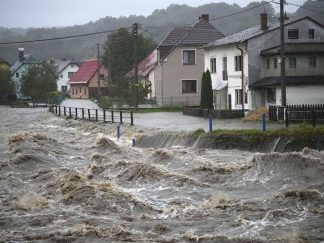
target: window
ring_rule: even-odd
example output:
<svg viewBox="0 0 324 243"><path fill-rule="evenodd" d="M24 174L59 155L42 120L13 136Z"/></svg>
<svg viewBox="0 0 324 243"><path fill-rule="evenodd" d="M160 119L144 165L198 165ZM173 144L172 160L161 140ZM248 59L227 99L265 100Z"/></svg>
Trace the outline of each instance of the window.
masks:
<svg viewBox="0 0 324 243"><path fill-rule="evenodd" d="M222 60L223 70L222 72L223 80L228 80L227 67L227 57L223 57Z"/></svg>
<svg viewBox="0 0 324 243"><path fill-rule="evenodd" d="M197 93L197 80L182 80L182 93Z"/></svg>
<svg viewBox="0 0 324 243"><path fill-rule="evenodd" d="M61 73L60 78L63 78L63 74L62 75Z"/></svg>
<svg viewBox="0 0 324 243"><path fill-rule="evenodd" d="M195 65L195 50L184 50L183 53L183 65Z"/></svg>
<svg viewBox="0 0 324 243"><path fill-rule="evenodd" d="M316 57L309 57L308 60L308 66L311 68L316 68Z"/></svg>
<svg viewBox="0 0 324 243"><path fill-rule="evenodd" d="M274 58L274 69L277 69L278 63L278 59L276 58Z"/></svg>
<svg viewBox="0 0 324 243"><path fill-rule="evenodd" d="M67 90L67 86L63 86L65 85L61 86L61 90L62 92L66 92Z"/></svg>
<svg viewBox="0 0 324 243"><path fill-rule="evenodd" d="M87 88L85 86L84 91L85 96L87 93Z"/></svg>
<svg viewBox="0 0 324 243"><path fill-rule="evenodd" d="M242 59L240 54L239 56L235 56L235 71L241 71L242 69Z"/></svg>
<svg viewBox="0 0 324 243"><path fill-rule="evenodd" d="M68 72L68 78L71 78L75 72Z"/></svg>
<svg viewBox="0 0 324 243"><path fill-rule="evenodd" d="M74 95L74 88L72 88L72 95Z"/></svg>
<svg viewBox="0 0 324 243"><path fill-rule="evenodd" d="M308 32L308 39L314 39L315 37L315 30L313 29L309 29Z"/></svg>
<svg viewBox="0 0 324 243"><path fill-rule="evenodd" d="M296 68L296 58L294 57L290 57L289 60L289 68Z"/></svg>
<svg viewBox="0 0 324 243"><path fill-rule="evenodd" d="M249 103L248 102L248 93L246 92L245 91L244 96L245 104Z"/></svg>
<svg viewBox="0 0 324 243"><path fill-rule="evenodd" d="M242 89L235 89L235 104L238 105L242 104Z"/></svg>
<svg viewBox="0 0 324 243"><path fill-rule="evenodd" d="M288 29L288 39L298 39L299 31L298 29Z"/></svg>
<svg viewBox="0 0 324 243"><path fill-rule="evenodd" d="M104 74L100 74L100 80L104 80Z"/></svg>
<svg viewBox="0 0 324 243"><path fill-rule="evenodd" d="M216 73L216 58L211 58L210 61L210 67L211 73Z"/></svg>
<svg viewBox="0 0 324 243"><path fill-rule="evenodd" d="M16 76L16 78L19 78L19 73L17 71Z"/></svg>
<svg viewBox="0 0 324 243"><path fill-rule="evenodd" d="M81 92L81 87L79 87L79 92L81 95L82 90Z"/></svg>
<svg viewBox="0 0 324 243"><path fill-rule="evenodd" d="M75 65L73 64L71 64L72 69Z"/></svg>
<svg viewBox="0 0 324 243"><path fill-rule="evenodd" d="M270 58L266 59L266 68L269 69L270 69L270 59L268 59Z"/></svg>

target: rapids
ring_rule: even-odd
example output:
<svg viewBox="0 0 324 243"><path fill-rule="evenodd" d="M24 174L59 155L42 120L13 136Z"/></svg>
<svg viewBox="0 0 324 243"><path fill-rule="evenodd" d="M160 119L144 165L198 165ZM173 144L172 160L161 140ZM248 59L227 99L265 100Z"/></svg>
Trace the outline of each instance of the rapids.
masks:
<svg viewBox="0 0 324 243"><path fill-rule="evenodd" d="M116 140L116 124L102 124L56 117L44 109L13 109L0 106L0 210L0 242L119 242L123 241L144 242L307 242L324 242L324 152L306 148L302 151L290 153L260 153L235 150L215 150L192 147L176 146L165 148L140 148L131 146L131 138L154 133L154 129L122 125L122 136L120 140Z"/></svg>

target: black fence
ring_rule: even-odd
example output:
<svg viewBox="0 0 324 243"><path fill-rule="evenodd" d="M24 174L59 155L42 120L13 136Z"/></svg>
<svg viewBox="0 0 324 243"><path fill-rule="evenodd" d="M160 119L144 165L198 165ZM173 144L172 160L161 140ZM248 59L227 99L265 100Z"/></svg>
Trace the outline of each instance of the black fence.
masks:
<svg viewBox="0 0 324 243"><path fill-rule="evenodd" d="M53 105L49 107L49 111L59 116L63 116L68 118L81 119L86 120L106 123L107 122L123 124L124 123L130 123L130 125L134 125L134 121L133 112L131 111L112 110L98 109L77 108L75 107L67 107L55 105Z"/></svg>
<svg viewBox="0 0 324 243"><path fill-rule="evenodd" d="M289 105L285 107L279 106L269 106L269 120L276 121L285 121L287 126L291 123L301 123L306 122L310 123L314 126L317 124L324 124L324 106L323 104L320 104L316 105Z"/></svg>

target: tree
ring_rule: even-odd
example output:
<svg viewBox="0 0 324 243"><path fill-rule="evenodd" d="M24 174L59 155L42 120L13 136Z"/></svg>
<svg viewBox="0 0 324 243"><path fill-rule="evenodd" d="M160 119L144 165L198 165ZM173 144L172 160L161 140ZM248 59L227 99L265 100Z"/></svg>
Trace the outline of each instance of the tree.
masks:
<svg viewBox="0 0 324 243"><path fill-rule="evenodd" d="M134 36L126 29L122 28L108 36L107 40L104 46L103 63L108 69L110 73L110 80L113 84L118 85L119 80L123 78L134 66ZM152 51L156 48L156 43L151 39L147 39L140 33L137 40L138 46L138 61L143 59Z"/></svg>
<svg viewBox="0 0 324 243"><path fill-rule="evenodd" d="M203 73L201 85L201 101L200 105L201 109L213 109L213 94L211 76L209 71L207 68L207 71Z"/></svg>
<svg viewBox="0 0 324 243"><path fill-rule="evenodd" d="M8 69L0 68L0 97L4 97L6 94L11 93L13 92L14 88L14 86L10 79L10 70Z"/></svg>
<svg viewBox="0 0 324 243"><path fill-rule="evenodd" d="M55 76L49 68L45 62L41 65L33 66L29 68L27 72L22 76L22 85L21 89L23 94L27 96L31 96L34 99L40 99L46 97L51 93L49 92L56 91L57 89L57 80Z"/></svg>

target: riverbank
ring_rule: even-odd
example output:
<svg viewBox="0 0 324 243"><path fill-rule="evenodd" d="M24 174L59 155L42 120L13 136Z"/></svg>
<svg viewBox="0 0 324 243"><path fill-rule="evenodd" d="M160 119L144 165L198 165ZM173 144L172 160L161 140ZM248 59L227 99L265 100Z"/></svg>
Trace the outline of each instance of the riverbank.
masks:
<svg viewBox="0 0 324 243"><path fill-rule="evenodd" d="M185 146L210 149L236 149L249 151L268 152L286 152L301 151L306 147L318 150L324 150L324 126L318 126L314 128L304 124L289 128L283 128L266 131L262 131L254 129L250 130L215 130L209 133L205 133L202 129L196 131L192 133L163 133L140 137L138 142L140 147L154 147L152 148L179 146Z"/></svg>

